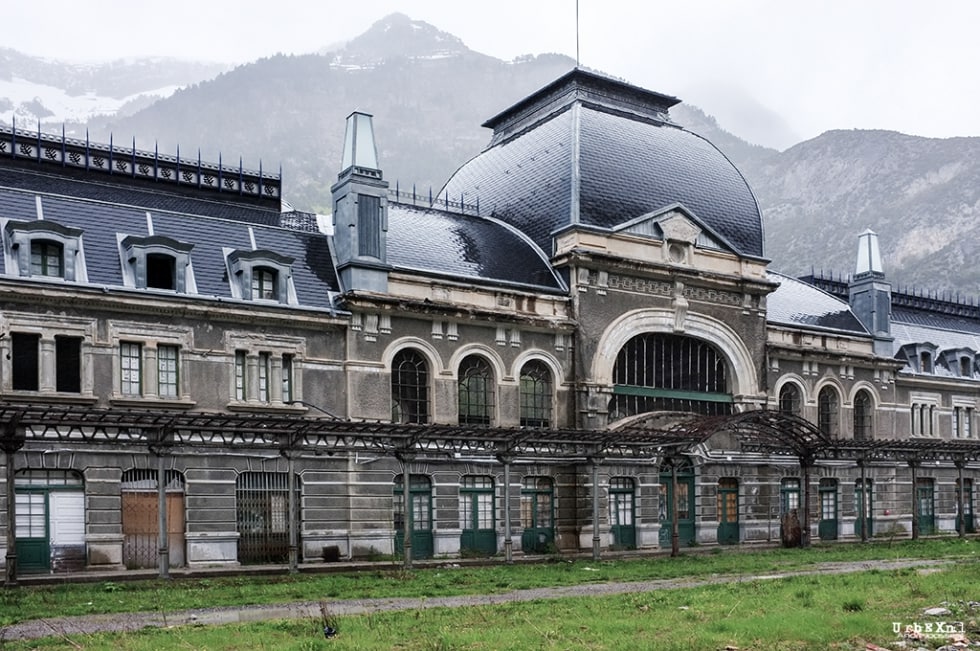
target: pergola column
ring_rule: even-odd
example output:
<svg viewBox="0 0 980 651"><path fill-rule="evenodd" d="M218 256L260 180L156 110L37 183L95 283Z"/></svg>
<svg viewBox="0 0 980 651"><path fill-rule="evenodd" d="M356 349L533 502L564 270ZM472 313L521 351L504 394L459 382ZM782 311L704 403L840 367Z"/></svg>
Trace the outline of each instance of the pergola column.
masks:
<svg viewBox="0 0 980 651"><path fill-rule="evenodd" d="M911 489L912 507L912 540L918 540L919 536L919 502L917 492L918 487L917 482L918 477L917 474L918 461L914 460L908 462L911 469L911 481L912 485Z"/></svg>
<svg viewBox="0 0 980 651"><path fill-rule="evenodd" d="M167 485L166 478L166 459L160 447L153 446L150 451L156 455L157 465L158 526L158 570L159 578L164 579L170 578L170 566L168 512L166 494Z"/></svg>
<svg viewBox="0 0 980 651"><path fill-rule="evenodd" d="M15 417L9 422L4 424L2 444L5 459L6 481L6 499L7 525L6 529L5 586L12 587L17 585L16 521L15 470L15 453L24 445L24 437L17 435L19 417Z"/></svg>
<svg viewBox="0 0 980 651"><path fill-rule="evenodd" d="M813 460L806 456L801 456L800 459L802 479L801 512L801 527L800 548L808 548L810 545L810 474Z"/></svg>
<svg viewBox="0 0 980 651"><path fill-rule="evenodd" d="M867 526L867 515L865 511L868 501L867 490L866 467L866 462L864 458L858 459L858 465L860 469L861 492L856 509L861 531L861 538L862 542L867 542L868 538Z"/></svg>
<svg viewBox="0 0 980 651"><path fill-rule="evenodd" d="M599 487L599 472L600 458L596 456L590 459L592 470L592 521L593 527L592 550L592 557L594 561L600 561L600 549L601 543L599 518L600 512Z"/></svg>
<svg viewBox="0 0 980 651"><path fill-rule="evenodd" d="M412 509L410 488L411 480L411 465L415 455L405 452L397 452L396 456L402 464L403 478L403 567L410 570L412 566L412 548L411 535L412 531L411 514L411 507Z"/></svg>
<svg viewBox="0 0 980 651"><path fill-rule="evenodd" d="M957 512L959 516L958 526L957 526L959 538L965 538L966 527L965 498L964 472L965 460L963 455L958 455L954 462L958 472L957 508Z"/></svg>
<svg viewBox="0 0 980 651"><path fill-rule="evenodd" d="M511 484L510 473L511 465L513 458L509 455L498 455L498 459L503 465L504 475L504 538L505 560L507 564L513 564L513 545L511 515Z"/></svg>

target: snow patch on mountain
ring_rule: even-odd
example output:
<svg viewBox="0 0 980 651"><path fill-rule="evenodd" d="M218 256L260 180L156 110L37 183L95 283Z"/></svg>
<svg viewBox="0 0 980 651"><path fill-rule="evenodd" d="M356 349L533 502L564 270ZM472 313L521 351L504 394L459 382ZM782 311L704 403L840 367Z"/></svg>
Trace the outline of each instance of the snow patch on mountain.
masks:
<svg viewBox="0 0 980 651"><path fill-rule="evenodd" d="M28 127L39 120L45 124L58 124L66 122L86 122L93 117L101 115L115 115L128 103L142 100L147 101L165 98L174 94L182 86L172 85L146 91L121 98L101 96L92 91L76 95L69 94L62 89L16 77L9 79L0 79L0 121L8 125L14 121Z"/></svg>

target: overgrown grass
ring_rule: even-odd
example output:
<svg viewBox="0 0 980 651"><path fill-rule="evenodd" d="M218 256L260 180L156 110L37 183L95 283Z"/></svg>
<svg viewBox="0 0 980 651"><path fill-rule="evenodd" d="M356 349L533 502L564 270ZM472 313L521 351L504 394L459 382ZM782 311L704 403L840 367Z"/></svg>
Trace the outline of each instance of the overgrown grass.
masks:
<svg viewBox="0 0 980 651"><path fill-rule="evenodd" d="M0 626L43 617L143 611L164 612L209 607L377 597L424 597L469 594L497 594L514 590L595 582L634 581L720 575L742 576L810 568L816 563L908 558L975 559L980 541L951 538L911 542L819 546L806 550L723 548L671 558L664 556L594 562L590 560L560 560L544 564L498 565L483 567L447 567L406 571L392 564L366 570L337 574L313 574L262 576L227 576L210 578L66 584L0 589Z"/></svg>
<svg viewBox="0 0 980 651"><path fill-rule="evenodd" d="M869 641L886 647L897 640L892 623L928 622L921 610L946 601L954 612L943 621L963 621L968 634L978 635L977 614L964 603L975 598L980 582L980 563L962 563L944 571L926 574L913 570L871 571L848 575L795 577L779 580L737 581L691 589L666 590L605 597L573 598L462 608L383 612L337 619L338 636L325 639L320 618L205 628L149 629L138 633L71 636L5 644L5 650L68 648L117 650L198 649L203 650L260 649L333 650L398 649L406 651L543 649L658 650L722 649L730 645L746 650L863 649Z"/></svg>

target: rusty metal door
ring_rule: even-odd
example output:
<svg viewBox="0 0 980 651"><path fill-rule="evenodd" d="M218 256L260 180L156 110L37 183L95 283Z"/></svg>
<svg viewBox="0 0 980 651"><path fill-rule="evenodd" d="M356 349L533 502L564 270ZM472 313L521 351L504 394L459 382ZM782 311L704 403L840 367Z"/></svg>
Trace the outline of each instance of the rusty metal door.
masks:
<svg viewBox="0 0 980 651"><path fill-rule="evenodd" d="M124 473L121 487L123 536L123 563L129 569L157 567L159 560L159 519L156 469L132 469ZM184 484L182 474L168 469L166 477L167 489L166 499L169 559L171 566L182 566L185 562L185 529Z"/></svg>

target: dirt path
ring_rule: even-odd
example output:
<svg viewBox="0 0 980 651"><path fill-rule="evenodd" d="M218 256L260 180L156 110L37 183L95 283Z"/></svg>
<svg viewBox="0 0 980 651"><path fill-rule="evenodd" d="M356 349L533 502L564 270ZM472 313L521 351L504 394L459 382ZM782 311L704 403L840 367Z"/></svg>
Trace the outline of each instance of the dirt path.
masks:
<svg viewBox="0 0 980 651"><path fill-rule="evenodd" d="M952 564L950 560L907 559L903 560L815 564L813 569L783 572L763 575L727 575L693 579L674 579L617 583L594 583L560 587L530 589L490 595L465 595L445 597L328 600L331 614L341 616L386 611L484 605L579 596L609 595L704 586L721 583L780 579L792 576L822 575L852 573L870 570L890 570L908 568L930 569ZM0 641L120 631L135 631L148 627L170 627L188 625L214 625L275 619L315 618L320 616L320 602L294 602L289 604L226 607L159 613L129 613L49 618L24 622L0 628Z"/></svg>

